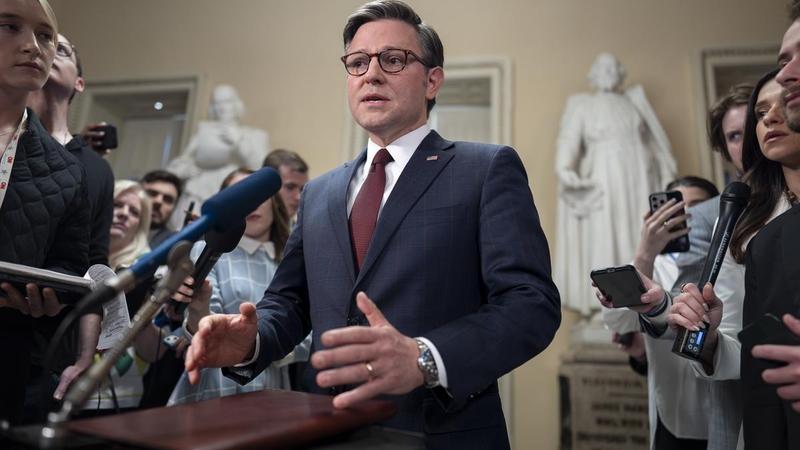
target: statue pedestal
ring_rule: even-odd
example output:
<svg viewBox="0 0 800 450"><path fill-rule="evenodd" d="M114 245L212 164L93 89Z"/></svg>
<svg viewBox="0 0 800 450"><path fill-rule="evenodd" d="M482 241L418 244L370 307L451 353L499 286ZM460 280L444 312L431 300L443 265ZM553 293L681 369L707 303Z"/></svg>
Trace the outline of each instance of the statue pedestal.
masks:
<svg viewBox="0 0 800 450"><path fill-rule="evenodd" d="M560 450L649 450L649 431L647 378L639 375L630 368L627 355L611 342L613 333L602 325L599 312L593 318L579 322L571 329L572 345L563 356L559 371L561 442Z"/></svg>
<svg viewBox="0 0 800 450"><path fill-rule="evenodd" d="M587 345L597 345L610 344L612 341L613 332L607 329L602 320L600 311L596 311L589 319L583 319L574 325L571 330L572 349L582 346Z"/></svg>

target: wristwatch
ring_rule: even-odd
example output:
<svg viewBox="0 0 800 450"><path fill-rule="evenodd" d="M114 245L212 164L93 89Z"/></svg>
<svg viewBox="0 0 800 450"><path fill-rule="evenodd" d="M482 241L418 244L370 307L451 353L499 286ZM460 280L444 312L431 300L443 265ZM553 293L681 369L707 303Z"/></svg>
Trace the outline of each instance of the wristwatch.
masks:
<svg viewBox="0 0 800 450"><path fill-rule="evenodd" d="M432 388L440 386L438 369L435 360L431 351L427 344L422 340L417 338L415 341L419 350L419 356L417 359L417 366L422 373L424 378L424 384L425 388Z"/></svg>

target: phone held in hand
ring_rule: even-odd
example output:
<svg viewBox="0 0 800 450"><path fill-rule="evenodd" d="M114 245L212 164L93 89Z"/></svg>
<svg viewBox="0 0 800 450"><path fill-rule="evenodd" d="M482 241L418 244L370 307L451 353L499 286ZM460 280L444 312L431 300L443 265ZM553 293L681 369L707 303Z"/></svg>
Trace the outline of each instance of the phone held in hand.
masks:
<svg viewBox="0 0 800 450"><path fill-rule="evenodd" d="M800 345L800 337L794 335L778 317L772 314L767 313L742 329L738 334L739 339L742 344L746 346L751 346L763 344L790 345Z"/></svg>
<svg viewBox="0 0 800 450"><path fill-rule="evenodd" d="M684 200L680 191L667 191L650 194L649 198L650 212L653 213L670 200L673 199L677 202ZM677 238L669 242L661 252L661 254L681 252L685 252L689 251L690 245L688 234ZM669 231L687 228L685 222L678 225ZM685 214L685 209L682 209L669 218L680 216Z"/></svg>
<svg viewBox="0 0 800 450"><path fill-rule="evenodd" d="M640 298L646 290L635 268L631 264L619 267L612 267L591 271L590 277L606 298L612 303L615 308L635 306L639 306L643 305Z"/></svg>

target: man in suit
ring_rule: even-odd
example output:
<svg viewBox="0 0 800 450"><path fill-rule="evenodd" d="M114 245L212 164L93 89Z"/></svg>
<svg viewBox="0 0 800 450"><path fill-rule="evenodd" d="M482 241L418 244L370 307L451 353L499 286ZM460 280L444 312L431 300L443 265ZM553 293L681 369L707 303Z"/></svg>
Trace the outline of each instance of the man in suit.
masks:
<svg viewBox="0 0 800 450"><path fill-rule="evenodd" d="M212 315L201 320L185 363L191 379L196 380L200 367L229 366L228 373L244 382L290 351L313 329L314 391L334 394L333 406L343 408L374 397L393 394L399 411L385 426L426 433L428 448L509 448L496 380L546 348L560 323L560 300L550 275L549 254L522 163L510 147L445 140L427 126L427 116L444 79L442 45L436 33L401 1L383 0L364 5L349 18L344 31L348 100L354 119L370 134L367 148L355 159L306 184L296 225L274 279L257 308L243 303L239 315Z"/></svg>

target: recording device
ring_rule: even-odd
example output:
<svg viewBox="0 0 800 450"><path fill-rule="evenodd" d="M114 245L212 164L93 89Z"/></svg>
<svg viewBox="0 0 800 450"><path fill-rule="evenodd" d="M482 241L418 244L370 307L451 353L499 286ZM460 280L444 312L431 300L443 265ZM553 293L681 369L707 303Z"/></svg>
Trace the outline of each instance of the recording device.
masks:
<svg viewBox="0 0 800 450"><path fill-rule="evenodd" d="M103 132L104 134L98 146L105 150L110 150L118 148L117 129L114 125L110 124L104 124L106 125L101 125L94 128L93 131Z"/></svg>
<svg viewBox="0 0 800 450"><path fill-rule="evenodd" d="M641 306L642 304L640 297L646 290L638 274L632 264L619 267L613 267L591 271L590 277L606 298L612 303L615 308L635 306Z"/></svg>
<svg viewBox="0 0 800 450"><path fill-rule="evenodd" d="M195 285L200 285L207 276L222 254L227 253L235 249L242 237L246 227L246 221L241 219L240 223L234 225L224 232L218 232L211 230L204 235L205 246L195 263L195 269L192 275ZM183 313L188 305L187 303L170 300L173 304L174 309L178 313Z"/></svg>
<svg viewBox="0 0 800 450"><path fill-rule="evenodd" d="M649 198L650 210L653 213L670 200L674 199L677 203L683 200L681 192L677 191L668 191L650 194ZM690 244L688 235L684 235L670 241L660 253L662 254L680 252L687 252L690 248ZM678 224L675 228L669 229L672 231L686 228L686 222ZM683 208L670 217L670 219L686 214Z"/></svg>
<svg viewBox="0 0 800 450"><path fill-rule="evenodd" d="M702 290L706 283L714 284L728 248L732 232L741 214L747 205L750 195L750 188L742 182L732 182L725 188L720 198L720 211L718 221L714 231L702 273L697 285ZM674 342L672 351L680 356L693 360L699 360L708 333L708 323L705 328L697 331L691 331L685 328L680 330Z"/></svg>
<svg viewBox="0 0 800 450"><path fill-rule="evenodd" d="M229 229L240 225L241 221L261 204L278 192L281 186L281 179L275 169L264 167L238 182L219 192L204 202L200 217L166 240L156 248L143 256L127 270L122 271L114 281L102 285L80 301L76 308L81 312L95 304L101 304L122 292L126 292L144 280L149 279L158 267L164 263L170 250L180 241L194 242L207 232L211 230L222 233Z"/></svg>

